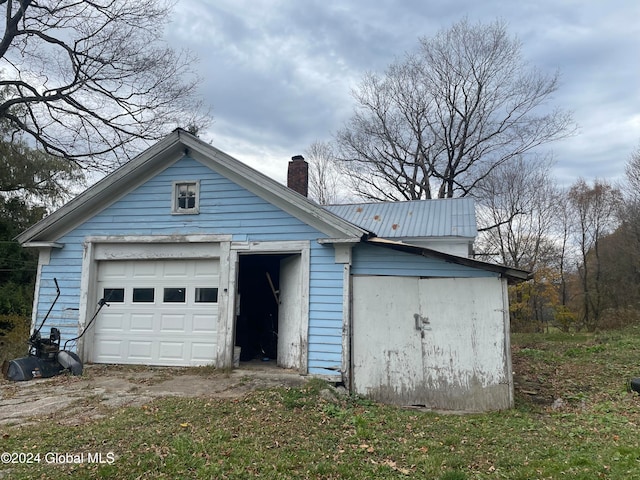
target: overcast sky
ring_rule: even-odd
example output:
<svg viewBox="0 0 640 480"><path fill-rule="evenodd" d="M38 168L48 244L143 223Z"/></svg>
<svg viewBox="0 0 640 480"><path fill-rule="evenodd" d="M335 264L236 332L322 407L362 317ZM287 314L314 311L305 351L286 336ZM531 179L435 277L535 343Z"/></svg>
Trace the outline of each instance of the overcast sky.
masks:
<svg viewBox="0 0 640 480"><path fill-rule="evenodd" d="M636 0L437 0L342 0L178 0L171 23L166 30L166 37L175 48L187 47L201 59L197 68L203 79L202 93L215 121L201 138L283 183L289 157L302 153L315 140L329 140L351 115L354 104L351 93L367 70L382 73L391 62L417 47L419 37L430 37L465 17L473 23L505 20L510 33L520 39L525 60L551 74L559 69L562 82L552 104L571 111L580 130L576 136L544 147L556 160L555 174L562 185L569 185L579 177L615 179L622 178L626 162L640 144L640 1Z"/></svg>

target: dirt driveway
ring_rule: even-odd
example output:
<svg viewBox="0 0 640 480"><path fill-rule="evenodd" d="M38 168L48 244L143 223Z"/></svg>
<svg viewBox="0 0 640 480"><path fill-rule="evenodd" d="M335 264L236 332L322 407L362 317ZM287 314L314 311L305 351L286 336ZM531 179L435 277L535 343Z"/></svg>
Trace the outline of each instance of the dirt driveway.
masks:
<svg viewBox="0 0 640 480"><path fill-rule="evenodd" d="M45 418L55 418L59 424L76 425L104 416L112 409L127 406L142 405L156 398L166 396L196 396L226 398L238 398L252 390L277 386L295 386L303 384L307 378L292 371L283 370L269 364L249 363L229 372L217 371L209 367L191 368L86 365L83 376L62 375L46 379L39 379L23 382L10 382L0 377L0 427L7 428L11 426L37 422Z"/></svg>

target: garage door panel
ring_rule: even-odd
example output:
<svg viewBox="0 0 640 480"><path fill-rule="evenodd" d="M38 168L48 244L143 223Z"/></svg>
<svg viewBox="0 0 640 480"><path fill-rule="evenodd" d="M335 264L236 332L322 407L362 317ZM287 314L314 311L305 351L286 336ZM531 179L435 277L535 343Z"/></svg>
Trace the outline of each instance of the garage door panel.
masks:
<svg viewBox="0 0 640 480"><path fill-rule="evenodd" d="M197 342L192 342L191 347L191 359L195 362L202 364L209 362L211 352L215 350L215 343Z"/></svg>
<svg viewBox="0 0 640 480"><path fill-rule="evenodd" d="M188 329L186 322L185 314L164 314L161 316L160 329L160 333L181 333Z"/></svg>
<svg viewBox="0 0 640 480"><path fill-rule="evenodd" d="M164 262L164 268L163 273L165 277L180 278L185 278L188 276L188 272L187 263L182 261L174 261L172 262Z"/></svg>
<svg viewBox="0 0 640 480"><path fill-rule="evenodd" d="M125 343L127 347L128 359L133 361L137 360L141 362L148 362L152 360L153 356L153 342L147 340L147 341L132 340Z"/></svg>
<svg viewBox="0 0 640 480"><path fill-rule="evenodd" d="M158 343L159 351L159 359L165 361L179 361L184 358L185 348L185 342L170 342L162 341Z"/></svg>
<svg viewBox="0 0 640 480"><path fill-rule="evenodd" d="M103 339L99 341L100 355L105 357L114 358L119 358L122 354L121 348L122 340L115 340Z"/></svg>
<svg viewBox="0 0 640 480"><path fill-rule="evenodd" d="M194 314L192 318L192 331L195 333L200 333L204 334L208 333L215 334L217 330L217 312L216 308L215 317L211 315Z"/></svg>
<svg viewBox="0 0 640 480"><path fill-rule="evenodd" d="M216 355L218 308L217 303L196 302L196 288L218 289L219 285L219 261L215 259L200 260L112 260L99 262L97 291L100 296L105 289L124 289L124 301L110 303L108 310L104 309L96 321L93 350L91 357L94 362L103 363L142 364L175 366L186 365L202 365L214 362ZM163 302L165 288L181 288L184 292L184 302ZM133 290L137 292L135 302Z"/></svg>
<svg viewBox="0 0 640 480"><path fill-rule="evenodd" d="M144 313L132 313L130 317L130 331L135 332L151 334L153 333L154 321L155 315L152 313L142 314Z"/></svg>
<svg viewBox="0 0 640 480"><path fill-rule="evenodd" d="M354 309L353 326L353 365L354 387L357 392L385 401L394 401L395 397L403 399L400 403L409 404L419 403L419 393L423 374L421 340L413 314L419 301L419 278L374 276L373 277L354 277L353 286Z"/></svg>
<svg viewBox="0 0 640 480"><path fill-rule="evenodd" d="M158 267L157 262L139 261L139 262L132 263L131 271L132 269L132 277L138 279L149 279L158 277Z"/></svg>
<svg viewBox="0 0 640 480"><path fill-rule="evenodd" d="M99 320L100 332L114 332L118 333L122 332L125 328L124 324L125 320L121 313L105 313L107 314L102 314Z"/></svg>
<svg viewBox="0 0 640 480"><path fill-rule="evenodd" d="M127 277L127 271L128 267L125 262L102 262L105 266L100 273L102 281L117 280L123 279Z"/></svg>
<svg viewBox="0 0 640 480"><path fill-rule="evenodd" d="M213 264L215 265L204 263L195 263L193 266L193 275L195 278L210 277L215 276L216 278L219 274L219 263Z"/></svg>

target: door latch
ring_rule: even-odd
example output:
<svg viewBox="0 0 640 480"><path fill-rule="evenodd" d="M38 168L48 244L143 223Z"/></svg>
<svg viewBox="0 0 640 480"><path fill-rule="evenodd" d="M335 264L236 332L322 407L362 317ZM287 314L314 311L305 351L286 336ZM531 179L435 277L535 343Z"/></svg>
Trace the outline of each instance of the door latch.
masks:
<svg viewBox="0 0 640 480"><path fill-rule="evenodd" d="M419 314L420 313L415 313L414 315L415 325L415 329L419 331L426 330L431 330L430 323L428 317L424 317Z"/></svg>

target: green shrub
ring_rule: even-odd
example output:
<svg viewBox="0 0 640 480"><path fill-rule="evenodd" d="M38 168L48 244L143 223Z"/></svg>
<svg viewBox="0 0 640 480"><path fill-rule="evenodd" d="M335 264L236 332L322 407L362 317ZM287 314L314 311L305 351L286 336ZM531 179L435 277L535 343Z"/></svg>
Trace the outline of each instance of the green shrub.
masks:
<svg viewBox="0 0 640 480"><path fill-rule="evenodd" d="M560 305L555 308L554 317L554 326L563 332L568 332L576 328L578 322L578 318L576 314L570 310L567 306Z"/></svg>
<svg viewBox="0 0 640 480"><path fill-rule="evenodd" d="M5 283L0 284L0 315L19 315L28 316L31 314L33 298L33 283L24 284L20 284L10 281Z"/></svg>
<svg viewBox="0 0 640 480"><path fill-rule="evenodd" d="M0 315L0 324L6 328L0 329L0 363L5 361L24 356L28 353L28 341L30 330L30 318L19 315Z"/></svg>

